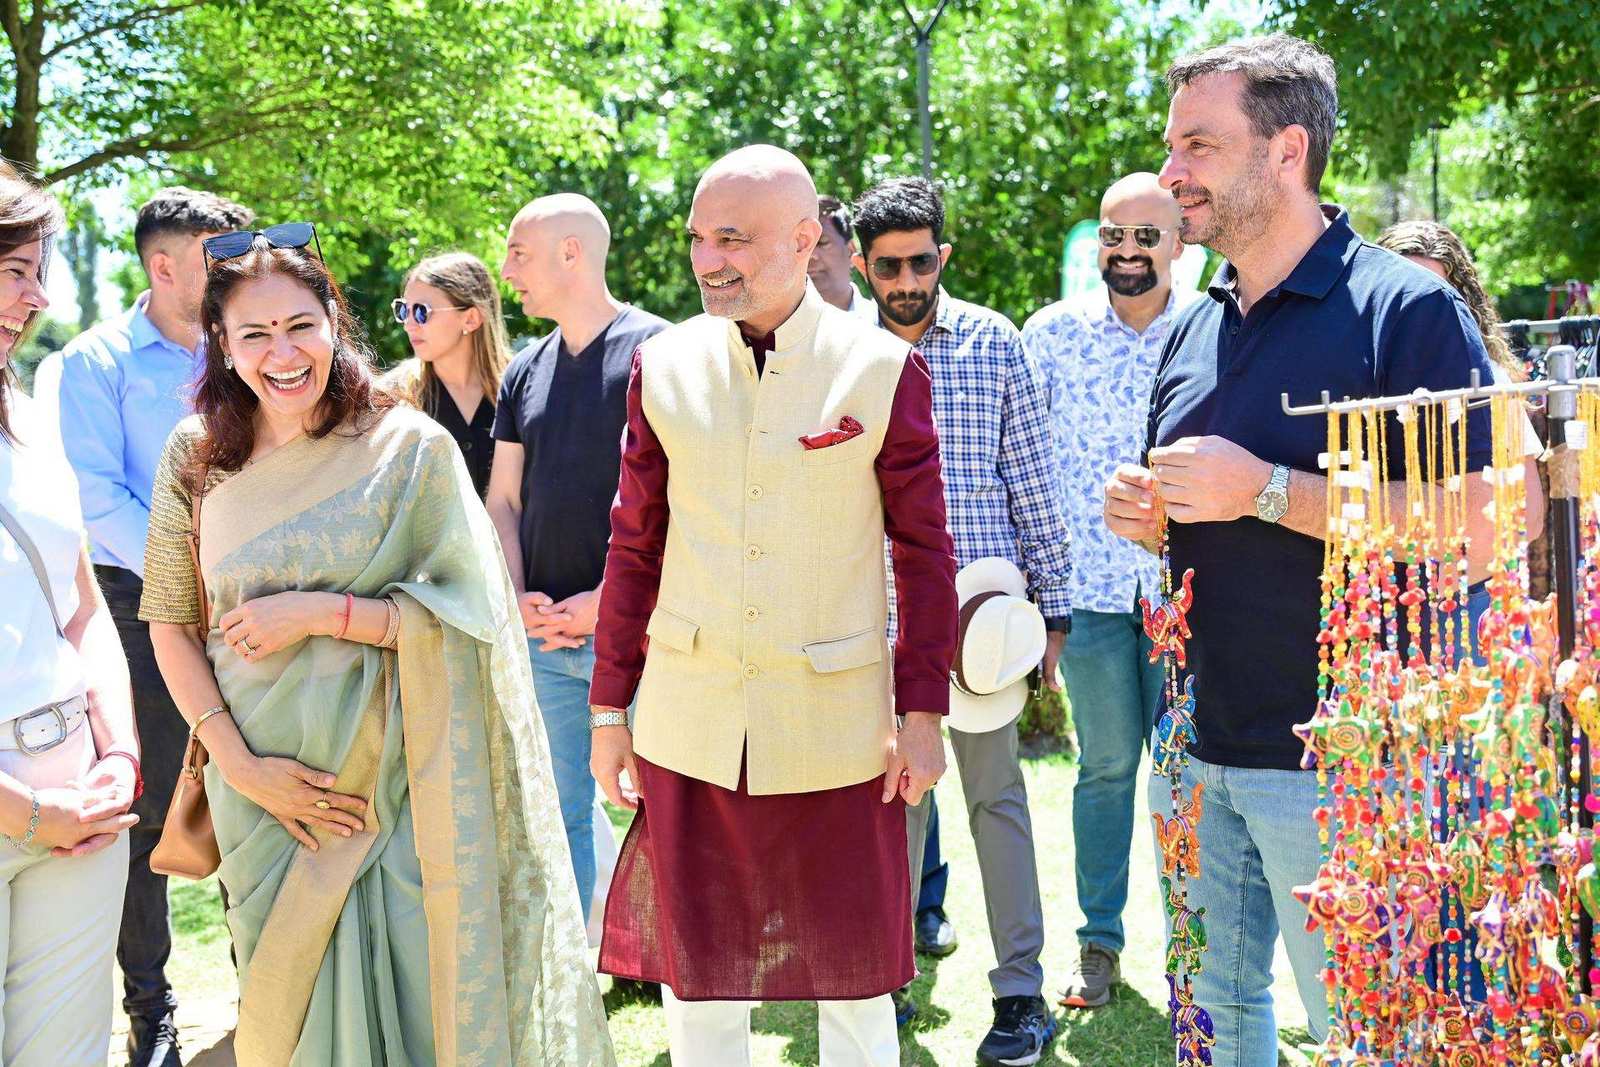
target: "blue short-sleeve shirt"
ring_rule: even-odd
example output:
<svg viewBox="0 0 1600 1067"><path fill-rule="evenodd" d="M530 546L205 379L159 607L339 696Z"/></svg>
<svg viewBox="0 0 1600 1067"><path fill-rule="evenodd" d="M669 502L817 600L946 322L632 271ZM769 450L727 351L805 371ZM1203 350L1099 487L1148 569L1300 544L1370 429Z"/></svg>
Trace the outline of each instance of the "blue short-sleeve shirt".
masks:
<svg viewBox="0 0 1600 1067"><path fill-rule="evenodd" d="M1208 292L1177 321L1162 356L1150 411L1149 443L1164 446L1186 437L1213 435L1226 438L1267 462L1316 473L1328 439L1325 416L1284 414L1279 397L1286 392L1294 404L1316 403L1324 389L1334 398L1398 395L1416 390L1466 387L1475 368L1485 384L1492 374L1480 333L1462 298L1436 275L1358 237L1341 208L1324 206L1330 225L1285 280L1240 315L1231 263L1222 265ZM1187 668L1195 675L1199 742L1192 753L1210 764L1254 768L1298 769L1304 746L1290 728L1311 718L1316 706L1323 541L1250 517L1227 522L1171 524L1169 538L1174 582L1189 568L1195 569ZM1468 469L1479 470L1491 460L1489 413L1480 407L1467 415ZM1402 435L1391 416L1388 438L1391 477L1403 477Z"/></svg>

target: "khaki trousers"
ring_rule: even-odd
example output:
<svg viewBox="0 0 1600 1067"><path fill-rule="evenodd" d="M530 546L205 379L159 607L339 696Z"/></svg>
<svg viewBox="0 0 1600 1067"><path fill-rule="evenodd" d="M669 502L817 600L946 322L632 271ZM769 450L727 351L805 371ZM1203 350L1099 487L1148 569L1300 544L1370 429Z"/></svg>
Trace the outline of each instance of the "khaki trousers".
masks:
<svg viewBox="0 0 1600 1067"><path fill-rule="evenodd" d="M0 836L0 948L6 964L0 1007L0 1061L7 1067L102 1067L106 1063L113 1013L112 963L118 939L128 867L128 834L122 833L113 845L89 856L56 858L37 845L22 849ZM58 747L33 758L15 750L0 750L0 770L37 789L59 786L85 772L95 757L87 720Z"/></svg>

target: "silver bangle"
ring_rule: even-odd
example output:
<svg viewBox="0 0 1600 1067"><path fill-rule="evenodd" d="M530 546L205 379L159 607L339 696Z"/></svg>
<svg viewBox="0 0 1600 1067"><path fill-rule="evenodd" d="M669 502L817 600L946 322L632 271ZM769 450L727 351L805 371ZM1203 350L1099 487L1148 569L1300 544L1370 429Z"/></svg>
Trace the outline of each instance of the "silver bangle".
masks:
<svg viewBox="0 0 1600 1067"><path fill-rule="evenodd" d="M30 818L25 835L19 841L5 834L6 839L19 848L24 848L31 844L35 836L40 820L40 802L36 791L30 788L31 810Z"/></svg>
<svg viewBox="0 0 1600 1067"><path fill-rule="evenodd" d="M628 714L624 711L608 710L606 711L592 712L590 716L590 723L591 729L612 726L629 727Z"/></svg>

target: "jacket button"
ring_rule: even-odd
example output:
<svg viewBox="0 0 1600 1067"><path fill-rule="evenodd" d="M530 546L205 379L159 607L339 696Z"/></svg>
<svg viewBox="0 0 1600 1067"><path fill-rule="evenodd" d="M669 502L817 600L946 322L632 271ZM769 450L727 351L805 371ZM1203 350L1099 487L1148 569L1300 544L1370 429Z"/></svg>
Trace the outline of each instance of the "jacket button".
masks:
<svg viewBox="0 0 1600 1067"><path fill-rule="evenodd" d="M750 499L757 500L761 499L763 495L763 488L759 485L751 485L748 492Z"/></svg>
<svg viewBox="0 0 1600 1067"><path fill-rule="evenodd" d="M747 606L744 610L744 618L748 621L754 622L759 619L760 613L758 609L753 606Z"/></svg>
<svg viewBox="0 0 1600 1067"><path fill-rule="evenodd" d="M746 664L743 669L743 676L747 679L755 679L760 673L758 667L753 664Z"/></svg>
<svg viewBox="0 0 1600 1067"><path fill-rule="evenodd" d="M752 560L757 560L761 558L762 552L758 546L752 544L747 546L745 553L747 559Z"/></svg>

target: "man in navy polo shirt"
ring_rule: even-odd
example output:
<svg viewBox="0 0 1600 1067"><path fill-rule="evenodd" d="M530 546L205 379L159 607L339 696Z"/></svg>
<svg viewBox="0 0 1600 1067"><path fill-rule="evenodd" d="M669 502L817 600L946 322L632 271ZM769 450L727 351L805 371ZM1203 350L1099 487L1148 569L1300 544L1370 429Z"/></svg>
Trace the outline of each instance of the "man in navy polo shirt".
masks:
<svg viewBox="0 0 1600 1067"><path fill-rule="evenodd" d="M1459 296L1437 278L1359 238L1343 210L1318 202L1338 105L1332 60L1310 44L1282 34L1234 43L1178 60L1169 71L1168 158L1159 179L1180 203L1182 241L1207 245L1227 257L1208 293L1177 321L1162 357L1150 415L1148 467L1122 466L1106 486L1105 518L1113 532L1155 548L1158 496L1168 515L1172 571L1195 570L1188 663L1196 679L1198 736L1182 789L1206 785L1199 835L1203 875L1189 884L1190 907L1205 908L1210 947L1193 991L1214 1022L1216 1067L1273 1067L1279 1060L1271 993L1273 944L1281 932L1315 1039L1327 1031L1323 934L1305 932L1305 909L1290 896L1292 887L1314 881L1319 864L1316 773L1299 769L1303 746L1290 727L1311 717L1317 700L1317 644L1326 486L1317 459L1326 446L1324 419L1283 414L1280 393L1300 404L1331 395L1374 396L1465 386L1475 368L1486 383L1492 375L1479 332ZM1492 541L1481 511L1491 492L1476 475L1469 482L1472 581L1483 578ZM1475 471L1490 462L1489 416L1480 408L1467 417L1468 464ZM1166 780L1151 781L1151 810L1170 804ZM1390 469L1400 471L1401 432L1393 425ZM1404 485L1390 483L1397 511L1404 507Z"/></svg>

